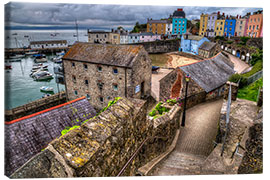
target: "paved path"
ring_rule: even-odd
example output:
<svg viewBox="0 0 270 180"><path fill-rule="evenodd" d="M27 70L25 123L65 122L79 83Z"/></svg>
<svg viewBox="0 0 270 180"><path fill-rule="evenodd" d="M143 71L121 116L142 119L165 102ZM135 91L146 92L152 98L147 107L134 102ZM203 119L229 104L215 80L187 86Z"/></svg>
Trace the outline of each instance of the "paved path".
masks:
<svg viewBox="0 0 270 180"><path fill-rule="evenodd" d="M230 60L234 63L234 70L238 73L240 74L241 73L250 67L249 65L242 60L228 53L225 53L229 56Z"/></svg>
<svg viewBox="0 0 270 180"><path fill-rule="evenodd" d="M181 129L180 135L175 149L169 156L169 157L159 164L153 171L152 175L156 176L165 175L178 175L197 174L201 174L200 167L206 158L211 152L213 149L213 142L216 136L218 128L218 123L223 100L222 99L214 101L203 103L196 106L187 110L186 115L186 126Z"/></svg>

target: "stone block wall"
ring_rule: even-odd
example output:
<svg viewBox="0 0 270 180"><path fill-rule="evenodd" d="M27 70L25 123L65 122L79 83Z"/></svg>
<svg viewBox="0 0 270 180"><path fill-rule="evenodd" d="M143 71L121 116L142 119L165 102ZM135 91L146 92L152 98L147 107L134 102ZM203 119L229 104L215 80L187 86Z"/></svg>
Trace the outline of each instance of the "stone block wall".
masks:
<svg viewBox="0 0 270 180"><path fill-rule="evenodd" d="M83 124L82 126L69 132L65 135L51 142L48 147L33 158L11 175L11 178L64 177L87 177L116 176L144 141L145 143L123 173L123 175L135 175L138 167L140 167L163 152L172 141L179 123L178 120L180 116L180 107L174 106L171 111L159 118L152 120L146 118L146 109L147 103L143 100L123 98L96 117ZM151 138L157 136L162 138Z"/></svg>

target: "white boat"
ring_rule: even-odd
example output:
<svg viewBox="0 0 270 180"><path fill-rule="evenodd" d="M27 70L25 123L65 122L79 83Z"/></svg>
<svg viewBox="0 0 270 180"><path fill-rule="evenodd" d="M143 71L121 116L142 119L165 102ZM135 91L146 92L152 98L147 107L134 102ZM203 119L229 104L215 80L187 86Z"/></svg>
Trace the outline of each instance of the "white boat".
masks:
<svg viewBox="0 0 270 180"><path fill-rule="evenodd" d="M30 52L26 52L25 55L32 55L40 53L37 51L28 51Z"/></svg>
<svg viewBox="0 0 270 180"><path fill-rule="evenodd" d="M42 54L36 54L35 56L34 54L35 60L34 59L35 63L40 63L47 62L48 61L46 57L46 55Z"/></svg>
<svg viewBox="0 0 270 180"><path fill-rule="evenodd" d="M42 97L43 98L51 96L51 94L43 94Z"/></svg>
<svg viewBox="0 0 270 180"><path fill-rule="evenodd" d="M43 65L39 66L33 66L31 72L35 72L39 70L48 70L48 65L44 66Z"/></svg>
<svg viewBox="0 0 270 180"><path fill-rule="evenodd" d="M60 51L62 52L56 52L57 57L58 56L62 56L65 55L65 51Z"/></svg>
<svg viewBox="0 0 270 180"><path fill-rule="evenodd" d="M57 63L62 62L62 59L63 55L61 55L56 57L55 57L51 60L54 60L52 61Z"/></svg>
<svg viewBox="0 0 270 180"><path fill-rule="evenodd" d="M41 72L36 74L32 76L34 80L39 81L44 81L48 80L53 79L53 75L46 71L41 71Z"/></svg>
<svg viewBox="0 0 270 180"><path fill-rule="evenodd" d="M11 59L17 59L25 57L25 55L23 54L15 54L8 57Z"/></svg>
<svg viewBox="0 0 270 180"><path fill-rule="evenodd" d="M38 69L37 71L33 71L30 73L30 77L33 77L37 75L42 72L49 72L45 69Z"/></svg>
<svg viewBox="0 0 270 180"><path fill-rule="evenodd" d="M40 91L45 92L53 92L53 87L43 86L41 88L40 86Z"/></svg>

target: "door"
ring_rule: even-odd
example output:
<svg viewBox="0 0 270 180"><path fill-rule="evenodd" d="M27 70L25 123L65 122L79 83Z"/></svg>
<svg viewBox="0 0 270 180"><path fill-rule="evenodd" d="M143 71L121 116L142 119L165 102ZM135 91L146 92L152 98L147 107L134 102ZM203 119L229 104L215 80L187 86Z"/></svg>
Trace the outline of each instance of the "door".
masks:
<svg viewBox="0 0 270 180"><path fill-rule="evenodd" d="M144 95L144 80L141 84L141 97L144 97L145 93Z"/></svg>

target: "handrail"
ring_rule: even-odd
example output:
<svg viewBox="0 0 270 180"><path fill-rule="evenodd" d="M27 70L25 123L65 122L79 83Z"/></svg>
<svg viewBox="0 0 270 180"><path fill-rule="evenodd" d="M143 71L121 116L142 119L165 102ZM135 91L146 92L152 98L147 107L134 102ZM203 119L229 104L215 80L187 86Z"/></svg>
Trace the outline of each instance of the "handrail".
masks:
<svg viewBox="0 0 270 180"><path fill-rule="evenodd" d="M133 154L129 160L127 162L122 168L118 174L117 177L121 176L124 171L130 163L141 149L146 142L151 139L157 139L155 138L160 139L167 139L170 137L163 137L155 136L151 136L153 137L148 137L143 141L139 147Z"/></svg>

